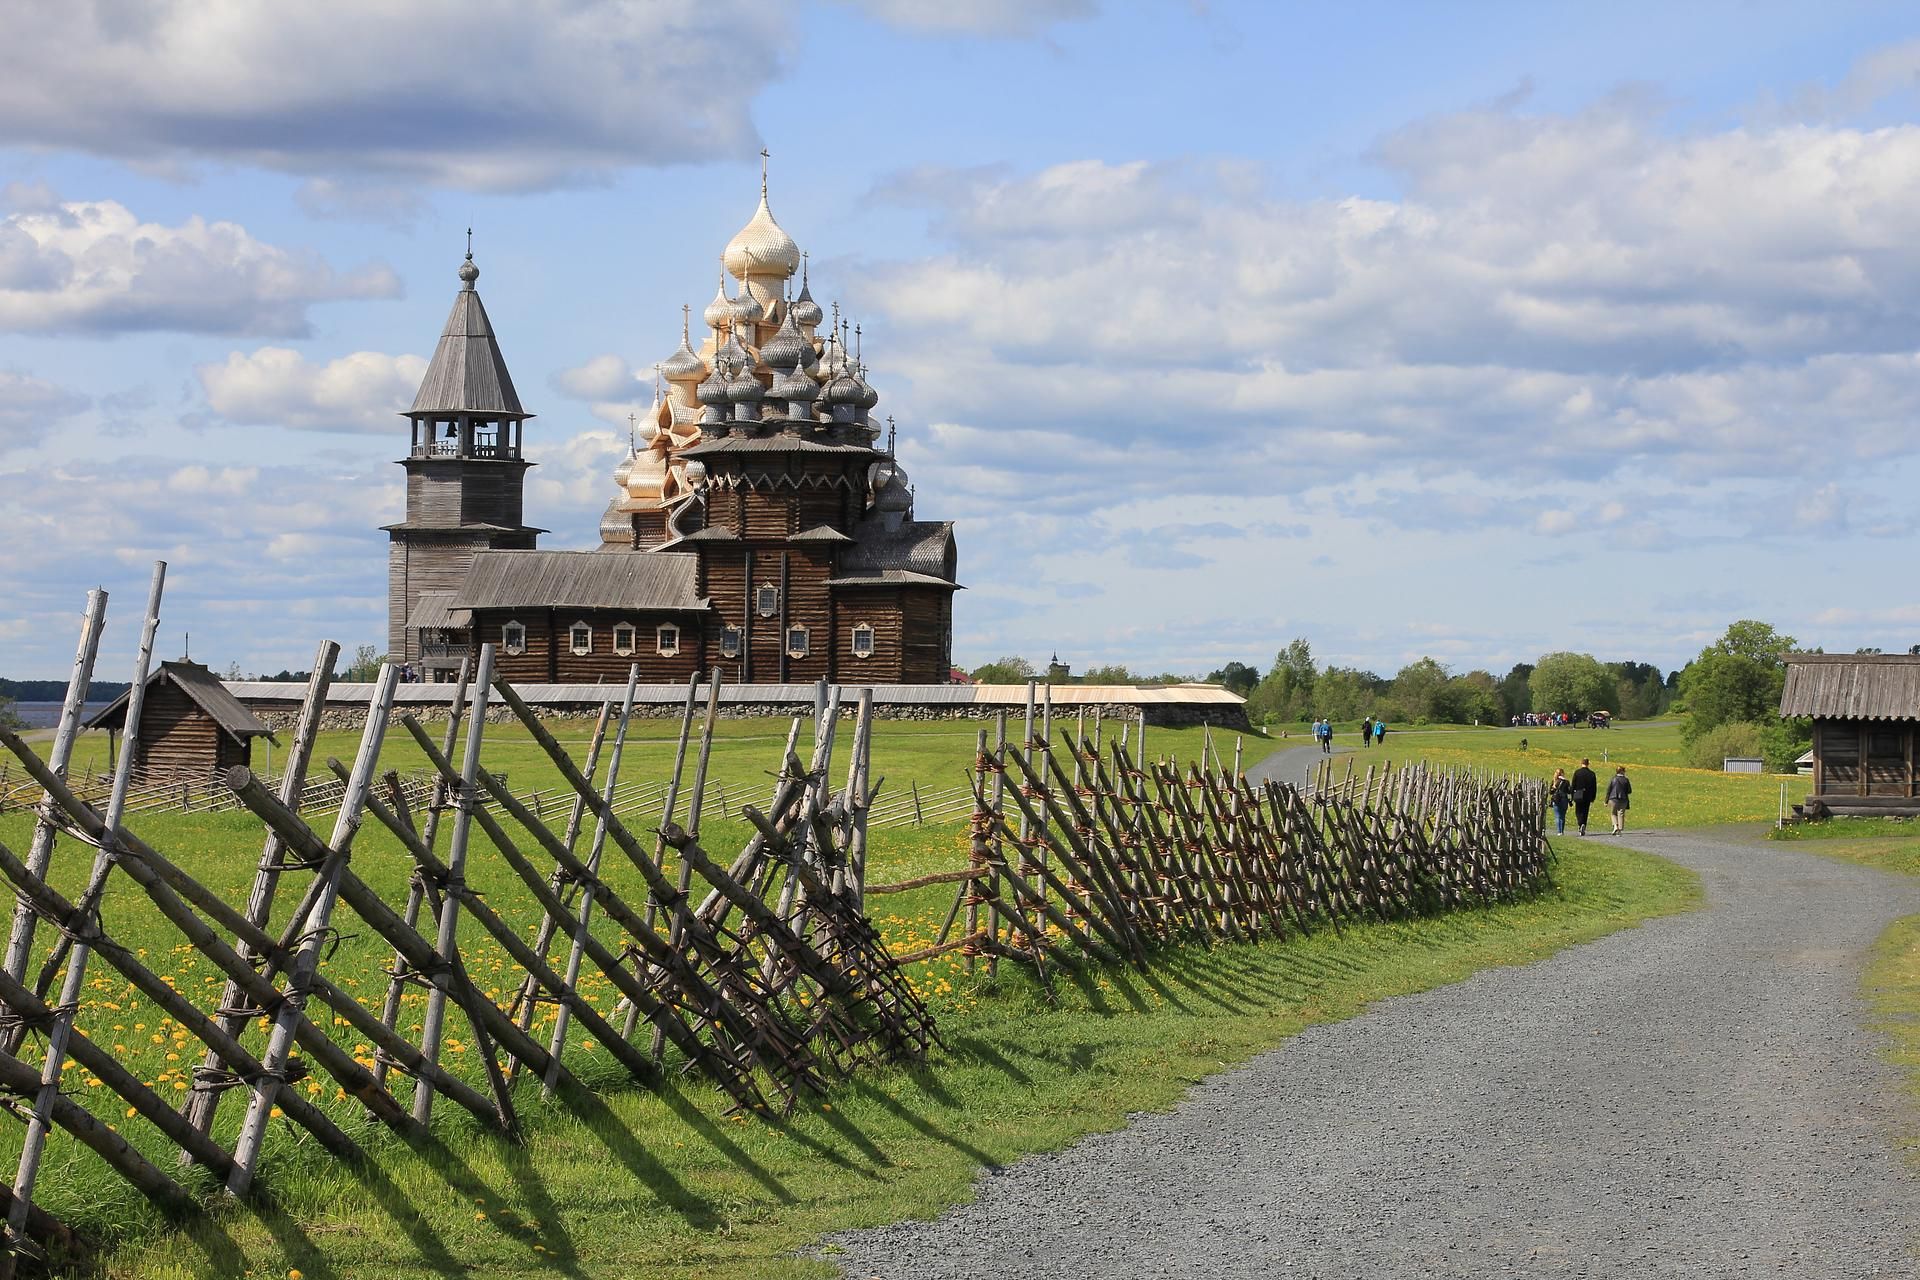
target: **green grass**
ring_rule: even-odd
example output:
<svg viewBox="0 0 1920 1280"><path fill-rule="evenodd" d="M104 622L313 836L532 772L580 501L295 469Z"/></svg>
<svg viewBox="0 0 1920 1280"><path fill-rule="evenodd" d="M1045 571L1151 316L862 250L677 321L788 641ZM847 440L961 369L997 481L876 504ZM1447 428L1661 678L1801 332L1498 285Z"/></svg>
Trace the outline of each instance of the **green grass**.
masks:
<svg viewBox="0 0 1920 1280"><path fill-rule="evenodd" d="M1355 768L1363 771L1370 764L1420 757L1434 763L1550 777L1557 766L1571 773L1583 757L1589 757L1603 787L1617 765L1626 765L1634 785L1629 826L1636 829L1708 826L1774 820L1779 809L1781 784L1786 782L1790 801L1802 798L1810 780L1791 775L1741 775L1687 767L1677 723L1626 723L1604 731L1581 728L1452 727L1390 730L1383 746L1350 752ZM1356 745L1358 735L1336 736L1336 745Z"/></svg>
<svg viewBox="0 0 1920 1280"><path fill-rule="evenodd" d="M141 1230L110 1259L114 1276L283 1275L295 1267L308 1277L599 1275L786 1277L830 1275L826 1263L791 1256L830 1231L933 1214L967 1196L976 1171L1124 1124L1129 1113L1168 1107L1193 1083L1315 1024L1354 1015L1376 1000L1454 981L1482 967L1528 962L1555 950L1698 902L1695 879L1668 863L1624 849L1564 848L1556 887L1532 901L1409 924L1364 926L1287 942L1187 949L1161 959L1148 974L1109 971L1050 1006L1010 968L998 983L960 977L939 1004L950 1050L924 1069L868 1073L784 1122L724 1120L706 1090L610 1090L586 1117L530 1104L531 1141L515 1150L450 1119L442 1134L449 1150L426 1157L380 1143L370 1176L359 1176L291 1148L276 1153L272 1207L235 1209L181 1234Z"/></svg>
<svg viewBox="0 0 1920 1280"><path fill-rule="evenodd" d="M1920 838L1920 823L1908 818L1839 816L1819 821L1798 822L1774 829L1768 833L1770 839L1793 841L1815 841L1835 839L1895 840Z"/></svg>

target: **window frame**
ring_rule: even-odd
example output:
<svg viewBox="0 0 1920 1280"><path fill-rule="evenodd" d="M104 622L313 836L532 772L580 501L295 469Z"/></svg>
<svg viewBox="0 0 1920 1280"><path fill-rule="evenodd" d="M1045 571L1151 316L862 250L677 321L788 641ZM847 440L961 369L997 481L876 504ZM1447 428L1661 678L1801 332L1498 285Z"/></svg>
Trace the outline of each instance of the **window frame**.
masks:
<svg viewBox="0 0 1920 1280"><path fill-rule="evenodd" d="M573 656L590 656L593 651L593 628L590 622L582 620L570 624L568 628L568 651ZM585 631L586 635L584 648L577 637L580 631Z"/></svg>
<svg viewBox="0 0 1920 1280"><path fill-rule="evenodd" d="M527 627L517 619L504 622L501 629L501 648L503 653L509 656L521 656L527 651Z"/></svg>
<svg viewBox="0 0 1920 1280"><path fill-rule="evenodd" d="M719 639L719 652L722 657L732 659L740 657L744 649L744 630L738 626L729 624L722 627Z"/></svg>
<svg viewBox="0 0 1920 1280"><path fill-rule="evenodd" d="M850 631L850 652L854 658L867 659L874 657L877 647L875 629L870 623L861 622L855 625ZM865 648L863 653L862 644L864 639Z"/></svg>
<svg viewBox="0 0 1920 1280"><path fill-rule="evenodd" d="M805 623L794 623L785 628L783 639L784 651L789 658L802 659L810 657L810 629ZM794 643L797 634L798 644Z"/></svg>
<svg viewBox="0 0 1920 1280"><path fill-rule="evenodd" d="M755 591L755 611L760 617L771 618L776 616L780 609L780 589L775 583L767 582L759 585Z"/></svg>
<svg viewBox="0 0 1920 1280"><path fill-rule="evenodd" d="M612 629L612 651L617 656L632 656L637 648L637 626L631 622L619 622ZM624 644L622 638L623 632L625 636Z"/></svg>
<svg viewBox="0 0 1920 1280"><path fill-rule="evenodd" d="M679 655L681 644L681 627L677 622L667 621L656 625L656 651L659 656L673 657ZM673 634L670 642L666 636L669 632Z"/></svg>

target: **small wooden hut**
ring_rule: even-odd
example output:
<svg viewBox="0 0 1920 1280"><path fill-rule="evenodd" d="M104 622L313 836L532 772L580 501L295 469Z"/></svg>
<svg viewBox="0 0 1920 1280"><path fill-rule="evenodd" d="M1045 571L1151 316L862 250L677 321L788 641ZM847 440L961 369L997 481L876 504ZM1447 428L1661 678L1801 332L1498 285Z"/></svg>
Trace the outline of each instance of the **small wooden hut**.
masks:
<svg viewBox="0 0 1920 1280"><path fill-rule="evenodd" d="M234 697L208 667L186 660L164 662L149 676L134 750L134 772L144 780L203 776L236 765L251 766L252 739L272 733ZM86 727L123 735L131 691L123 694L88 721Z"/></svg>
<svg viewBox="0 0 1920 1280"><path fill-rule="evenodd" d="M1823 813L1889 816L1920 816L1920 777L1916 777L1916 737L1920 735L1920 654L1882 655L1791 654L1782 698L1781 715L1813 719L1813 789L1803 809L1812 817Z"/></svg>

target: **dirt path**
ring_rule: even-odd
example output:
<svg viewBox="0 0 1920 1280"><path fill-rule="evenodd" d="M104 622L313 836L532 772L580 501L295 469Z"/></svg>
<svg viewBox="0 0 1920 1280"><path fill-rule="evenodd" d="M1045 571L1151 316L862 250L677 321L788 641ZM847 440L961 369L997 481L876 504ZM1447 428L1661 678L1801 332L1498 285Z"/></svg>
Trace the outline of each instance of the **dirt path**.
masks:
<svg viewBox="0 0 1920 1280"><path fill-rule="evenodd" d="M1247 1065L1203 1083L1172 1113L1137 1117L1128 1128L982 1177L979 1201L940 1218L847 1236L839 1261L851 1277L1302 1277L1431 1280L1435 1277L1913 1277L1920 1181L1893 1149L1907 1116L1895 1072L1879 1060L1858 984L1869 944L1891 920L1920 910L1920 885L1755 839L1655 833L1633 841L1700 872L1709 907L1560 953L1530 967L1486 972L1451 987L1390 1001L1349 1022L1315 1028Z"/></svg>

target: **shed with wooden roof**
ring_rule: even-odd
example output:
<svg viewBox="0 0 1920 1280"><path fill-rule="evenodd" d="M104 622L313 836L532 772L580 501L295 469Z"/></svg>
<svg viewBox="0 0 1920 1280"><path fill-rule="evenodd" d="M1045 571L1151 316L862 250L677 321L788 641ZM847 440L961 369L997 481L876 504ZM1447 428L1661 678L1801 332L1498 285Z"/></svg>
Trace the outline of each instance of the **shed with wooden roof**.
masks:
<svg viewBox="0 0 1920 1280"><path fill-rule="evenodd" d="M272 736L268 728L240 703L209 668L185 659L164 662L149 675L133 752L135 775L147 781L190 776L199 778L236 765L251 766L252 739ZM130 689L88 721L86 727L123 735L131 694Z"/></svg>
<svg viewBox="0 0 1920 1280"><path fill-rule="evenodd" d="M1790 654L1780 714L1813 719L1813 789L1803 809L1811 815L1838 814L1920 816L1920 778L1916 771L1916 738L1920 736L1920 654L1880 655Z"/></svg>

